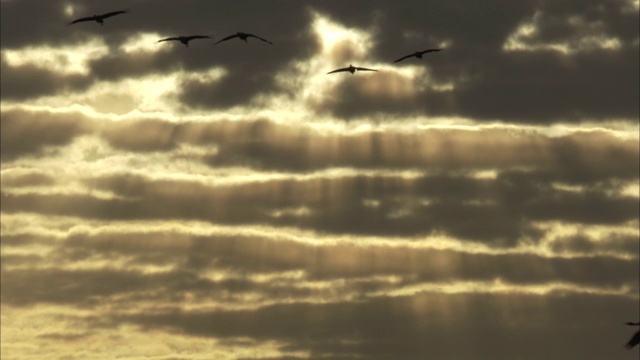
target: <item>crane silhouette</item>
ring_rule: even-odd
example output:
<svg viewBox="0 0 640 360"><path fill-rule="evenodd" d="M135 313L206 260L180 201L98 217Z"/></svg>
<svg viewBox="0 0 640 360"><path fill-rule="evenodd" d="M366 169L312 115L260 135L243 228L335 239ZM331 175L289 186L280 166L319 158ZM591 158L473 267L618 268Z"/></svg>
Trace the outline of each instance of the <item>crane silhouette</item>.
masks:
<svg viewBox="0 0 640 360"><path fill-rule="evenodd" d="M436 52L443 50L444 49L427 49L427 50L415 52L415 53L404 56L394 61L394 63L396 63L408 58L413 57L415 57L419 59L422 59L422 56L427 53Z"/></svg>
<svg viewBox="0 0 640 360"><path fill-rule="evenodd" d="M205 35L193 35L189 36L183 36L171 37L159 40L158 39L158 44L159 42L170 41L178 41L185 45L187 47L188 47L189 41L196 39L201 39L210 38L209 36Z"/></svg>
<svg viewBox="0 0 640 360"><path fill-rule="evenodd" d="M81 22L94 21L95 21L101 25L104 25L104 20L107 18L118 15L127 13L130 11L128 10L118 10L120 11L116 11L107 13L100 15L95 15L87 17L80 18L73 21L68 24L71 25Z"/></svg>
<svg viewBox="0 0 640 360"><path fill-rule="evenodd" d="M639 329L628 342L625 346L630 349L639 344L640 344L640 331ZM632 322L627 322L624 324L631 326L640 326L640 322L636 323Z"/></svg>
<svg viewBox="0 0 640 360"><path fill-rule="evenodd" d="M224 41L226 41L237 37L238 38L248 43L247 39L251 37L256 38L265 42L272 44L273 43L269 41L256 35L241 32L237 32L237 33L226 37L220 40L213 45L216 45Z"/></svg>
<svg viewBox="0 0 640 360"><path fill-rule="evenodd" d="M357 71L379 71L377 70L367 68L359 67L355 67L350 64L349 67L341 68L331 71L326 74L329 74L339 72L345 72L347 71L353 74Z"/></svg>

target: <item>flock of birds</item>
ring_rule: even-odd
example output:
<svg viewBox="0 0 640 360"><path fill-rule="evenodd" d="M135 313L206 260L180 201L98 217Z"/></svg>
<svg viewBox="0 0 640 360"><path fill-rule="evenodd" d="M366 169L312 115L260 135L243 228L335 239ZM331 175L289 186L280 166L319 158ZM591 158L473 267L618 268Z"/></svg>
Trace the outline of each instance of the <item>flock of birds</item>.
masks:
<svg viewBox="0 0 640 360"><path fill-rule="evenodd" d="M70 25L82 22L87 22L94 21L102 25L104 24L105 19L118 15L128 13L128 10L120 10L103 14L80 18L72 21ZM215 45L225 41L237 38L246 42L248 42L248 38L256 38L271 45L273 43L257 35L240 32L237 33L226 37L216 42ZM211 36L203 35L191 35L189 36L180 36L167 38L158 40L158 42L173 41L178 41L188 47L189 41L197 39L209 39ZM340 72L349 72L353 74L357 71L376 71L378 70L350 65L346 67L333 70L326 74L330 74ZM402 57L392 62L397 63L411 57L415 57L421 59L424 54L441 51L442 49L437 48L435 49L428 49L423 51L419 51ZM626 345L628 348L632 348L640 343L640 331L637 331ZM625 325L636 326L640 326L640 323L628 322Z"/></svg>
<svg viewBox="0 0 640 360"><path fill-rule="evenodd" d="M87 17L82 17L71 22L70 25L82 22L89 22L94 21L104 26L104 20L114 16L128 13L128 10L120 10L99 15L95 15ZM207 35L190 35L188 36L182 36L170 37L158 40L158 42L173 41L178 41L188 47L190 41L197 39L208 39L211 37ZM238 33L226 37L216 42L214 45L235 38L248 42L248 38L255 38L267 43L272 44L272 42L256 35L242 32L236 32ZM330 74L340 72L349 72L353 74L357 71L378 71L378 70L362 67L357 67L350 64L348 67L341 68L333 70L326 74ZM397 63L411 57L422 59L423 55L428 53L441 51L443 49L437 48L416 52L402 57L392 62Z"/></svg>

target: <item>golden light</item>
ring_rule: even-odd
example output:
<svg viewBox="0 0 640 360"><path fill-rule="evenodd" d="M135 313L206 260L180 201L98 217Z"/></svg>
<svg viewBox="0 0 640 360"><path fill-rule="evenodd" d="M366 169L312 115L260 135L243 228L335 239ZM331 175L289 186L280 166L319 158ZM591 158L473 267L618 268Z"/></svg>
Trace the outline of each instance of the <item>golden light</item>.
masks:
<svg viewBox="0 0 640 360"><path fill-rule="evenodd" d="M121 50L128 54L152 53L159 52L169 52L171 49L171 47L159 45L157 41L163 37L158 33L154 33L142 32L144 33L139 33L127 39L127 41L120 46Z"/></svg>
<svg viewBox="0 0 640 360"><path fill-rule="evenodd" d="M16 67L29 65L63 74L74 74L89 75L89 70L88 63L94 60L101 58L109 53L109 48L102 39L96 38L91 38L79 44L51 47L53 46L38 46L23 48L19 50L3 50L3 54L6 60L8 65Z"/></svg>

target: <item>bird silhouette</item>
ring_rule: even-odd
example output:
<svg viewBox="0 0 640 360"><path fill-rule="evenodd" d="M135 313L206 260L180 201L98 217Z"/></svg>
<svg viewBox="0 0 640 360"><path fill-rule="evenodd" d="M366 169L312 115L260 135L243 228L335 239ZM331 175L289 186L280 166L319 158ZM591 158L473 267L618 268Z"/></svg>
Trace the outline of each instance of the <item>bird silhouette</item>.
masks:
<svg viewBox="0 0 640 360"><path fill-rule="evenodd" d="M215 45L219 44L221 42L232 39L237 37L242 40L246 42L249 42L246 40L250 37L253 37L268 43L271 44L273 43L269 41L256 35L241 32L237 32L236 34L228 36L220 40L213 45Z"/></svg>
<svg viewBox="0 0 640 360"><path fill-rule="evenodd" d="M107 18L118 15L127 13L130 11L128 10L118 10L120 11L116 11L107 13L100 15L94 15L89 17L85 17L77 19L69 23L69 25L72 25L81 22L91 21L95 21L101 25L104 25L104 20Z"/></svg>
<svg viewBox="0 0 640 360"><path fill-rule="evenodd" d="M357 71L379 71L377 70L367 68L359 67L355 67L350 64L349 67L341 68L331 71L326 74L328 74L347 71L353 74Z"/></svg>
<svg viewBox="0 0 640 360"><path fill-rule="evenodd" d="M429 50L419 51L409 55L404 56L394 61L393 63L396 63L408 58L413 57L415 57L419 59L422 59L422 56L427 53L433 52L437 52L442 50L444 49L427 49Z"/></svg>
<svg viewBox="0 0 640 360"><path fill-rule="evenodd" d="M188 47L189 41L196 39L201 39L210 38L209 36L205 35L193 35L189 36L185 36L171 37L159 40L158 39L158 44L159 42L170 41L178 41L185 45L187 47Z"/></svg>
<svg viewBox="0 0 640 360"><path fill-rule="evenodd" d="M628 342L625 346L630 349L639 344L640 344L640 330L634 334L634 335ZM629 322L624 323L627 325L634 326L640 326L640 321L639 323Z"/></svg>

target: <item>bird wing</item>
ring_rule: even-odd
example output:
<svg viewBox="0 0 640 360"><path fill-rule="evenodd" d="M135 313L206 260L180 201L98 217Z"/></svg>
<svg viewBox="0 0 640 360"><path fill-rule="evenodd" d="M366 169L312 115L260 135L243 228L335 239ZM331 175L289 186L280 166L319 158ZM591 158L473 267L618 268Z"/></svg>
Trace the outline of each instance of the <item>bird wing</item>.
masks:
<svg viewBox="0 0 640 360"><path fill-rule="evenodd" d="M187 36L185 37L187 40L188 41L195 39L199 39L210 38L209 36L205 35L194 35L190 36Z"/></svg>
<svg viewBox="0 0 640 360"><path fill-rule="evenodd" d="M69 25L75 24L80 22L91 21L95 20L94 17L90 16L92 17L85 17L77 19L69 23Z"/></svg>
<svg viewBox="0 0 640 360"><path fill-rule="evenodd" d="M354 68L358 71L378 71L378 70L366 68L360 67L358 67Z"/></svg>
<svg viewBox="0 0 640 360"><path fill-rule="evenodd" d="M421 52L421 54L423 54L433 52L437 52L443 50L441 49L437 48L439 49L428 49Z"/></svg>
<svg viewBox="0 0 640 360"><path fill-rule="evenodd" d="M168 37L170 38L167 38L163 39L157 41L159 42L167 41L176 40L181 40L177 37Z"/></svg>
<svg viewBox="0 0 640 360"><path fill-rule="evenodd" d="M213 45L215 45L221 42L234 38L240 36L237 34L233 34L235 35L231 35L224 38L220 40Z"/></svg>
<svg viewBox="0 0 640 360"><path fill-rule="evenodd" d="M403 60L414 56L414 54L409 54L411 55L407 55L400 58L394 61L394 63L395 63L399 62Z"/></svg>
<svg viewBox="0 0 640 360"><path fill-rule="evenodd" d="M261 40L270 44L271 44L273 43L265 39L255 35L251 34L246 34L248 38L249 37L253 37Z"/></svg>
<svg viewBox="0 0 640 360"><path fill-rule="evenodd" d="M127 13L130 11L128 10L121 10L117 11L111 12L104 14L100 15L99 17L103 19L117 15Z"/></svg>
<svg viewBox="0 0 640 360"><path fill-rule="evenodd" d="M340 68L329 72L326 74L337 73L335 72L349 71L349 67L344 67L346 68Z"/></svg>
<svg viewBox="0 0 640 360"><path fill-rule="evenodd" d="M640 331L639 331L634 334L634 335L629 341L626 345L628 348L632 348L637 345L640 344Z"/></svg>

